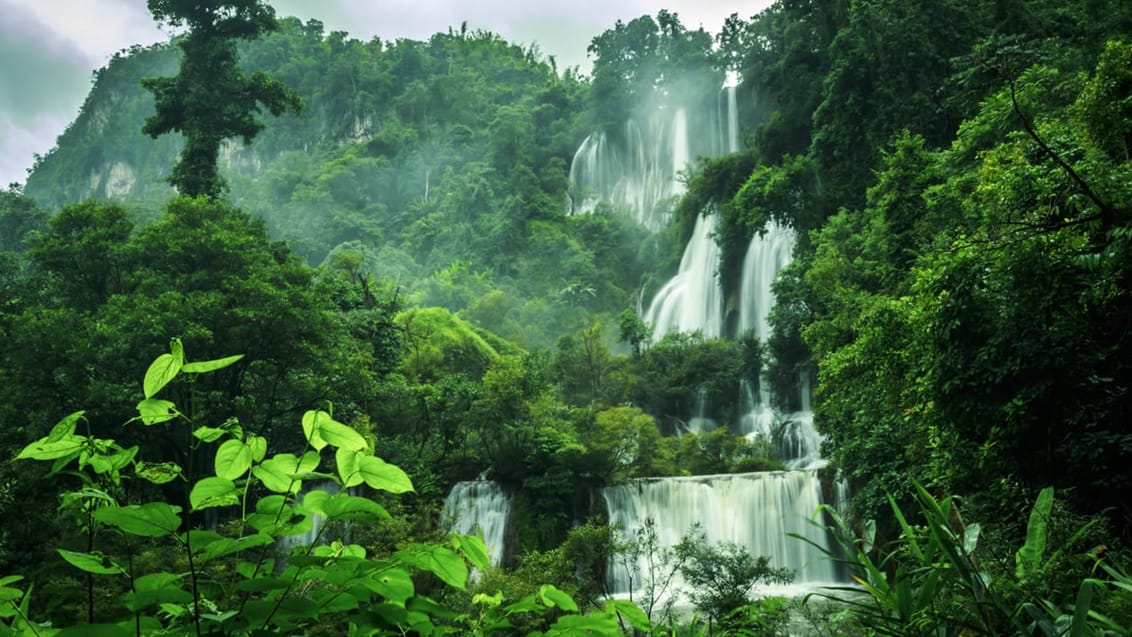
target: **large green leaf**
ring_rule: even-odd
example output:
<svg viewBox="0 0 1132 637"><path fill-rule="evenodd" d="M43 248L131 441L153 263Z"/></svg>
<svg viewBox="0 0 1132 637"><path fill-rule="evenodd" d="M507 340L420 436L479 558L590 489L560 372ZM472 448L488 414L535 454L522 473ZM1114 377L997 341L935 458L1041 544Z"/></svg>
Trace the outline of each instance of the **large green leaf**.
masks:
<svg viewBox="0 0 1132 637"><path fill-rule="evenodd" d="M543 584L539 590L539 598L547 607L557 607L568 612L577 612L578 608L576 604L569 594L549 584Z"/></svg>
<svg viewBox="0 0 1132 637"><path fill-rule="evenodd" d="M448 585L461 590L465 588L469 572L467 565L459 555L447 547L436 545L412 543L404 550L397 552L395 556L407 564L435 574L439 578Z"/></svg>
<svg viewBox="0 0 1132 637"><path fill-rule="evenodd" d="M63 439L73 434L78 422L85 413L85 411L77 411L60 420L52 429L46 438L44 442L55 442Z"/></svg>
<svg viewBox="0 0 1132 637"><path fill-rule="evenodd" d="M327 498L321 505L322 513L330 520L340 519L362 522L374 522L390 519L390 515L383 506L367 498L354 496L341 492ZM310 505L304 500L304 508Z"/></svg>
<svg viewBox="0 0 1132 637"><path fill-rule="evenodd" d="M137 408L139 413L139 417L143 424L148 426L165 422L176 418L179 414L173 402L161 399L148 398L138 403Z"/></svg>
<svg viewBox="0 0 1132 637"><path fill-rule="evenodd" d="M205 426L196 428L193 432L193 436L206 443L210 443L215 441L222 437L227 433L224 429Z"/></svg>
<svg viewBox="0 0 1132 637"><path fill-rule="evenodd" d="M1025 542L1016 553L1016 577L1020 580L1026 579L1038 571L1044 558L1047 535L1047 528L1054 497L1054 490L1051 486L1041 490L1029 516Z"/></svg>
<svg viewBox="0 0 1132 637"><path fill-rule="evenodd" d="M490 567L490 560L484 540L478 536L454 534L451 538L452 543L455 548L466 557L469 562L475 567L482 570Z"/></svg>
<svg viewBox="0 0 1132 637"><path fill-rule="evenodd" d="M278 454L256 466L252 468L252 473L262 482L267 489L276 493L297 493L301 490L302 482L302 477L309 474L315 470L320 462L320 456L315 452L309 451L299 458L292 454Z"/></svg>
<svg viewBox="0 0 1132 637"><path fill-rule="evenodd" d="M83 450L86 438L73 435L68 435L54 441L48 442L46 438L34 442L28 445L17 455L15 459L53 460L70 457L78 454Z"/></svg>
<svg viewBox="0 0 1132 637"><path fill-rule="evenodd" d="M224 478L216 477L208 477L197 482L193 487L190 493L190 503L194 511L214 507L235 505L239 503L239 493L232 481Z"/></svg>
<svg viewBox="0 0 1132 637"><path fill-rule="evenodd" d="M360 470L361 466L361 461L365 454L343 448L338 448L335 453L335 458L337 471L342 483L342 488L349 488L361 484L363 481Z"/></svg>
<svg viewBox="0 0 1132 637"><path fill-rule="evenodd" d="M414 491L411 480L405 472L395 465L389 464L374 456L366 455L361 460L359 471L362 478L367 485L374 489L383 490L393 493L402 493Z"/></svg>
<svg viewBox="0 0 1132 637"><path fill-rule="evenodd" d="M649 618L637 604L629 600L623 599L608 599L604 608L607 612L614 613L625 619L633 628L646 633L651 629L651 624Z"/></svg>
<svg viewBox="0 0 1132 637"><path fill-rule="evenodd" d="M192 595L183 588L183 576L165 572L161 572L141 576L134 581L134 592L124 594L122 600L125 607L132 612L139 612L147 608L153 607L163 603L178 604L183 604L192 600Z"/></svg>
<svg viewBox="0 0 1132 637"><path fill-rule="evenodd" d="M309 410L303 414L301 421L302 428L307 442L317 451L321 451L327 444L321 436L319 431L322 419L331 419L328 413L321 411Z"/></svg>
<svg viewBox="0 0 1132 637"><path fill-rule="evenodd" d="M141 505L130 505L119 507L103 507L94 511L95 519L130 534L146 537L159 537L175 533L181 524L180 512L181 508L162 502L154 502Z"/></svg>
<svg viewBox="0 0 1132 637"><path fill-rule="evenodd" d="M123 575L127 572L107 556L88 553L68 551L63 549L56 549L59 554L69 563L83 571L95 574L108 575Z"/></svg>
<svg viewBox="0 0 1132 637"><path fill-rule="evenodd" d="M241 537L237 539L225 538L220 538L204 545L199 556L200 561L204 562L252 548L270 545L275 541L272 536L264 533L260 533Z"/></svg>
<svg viewBox="0 0 1132 637"><path fill-rule="evenodd" d="M242 359L244 355L240 354L218 359L204 361L187 363L182 366L181 371L185 373L205 373L218 370L229 366Z"/></svg>
<svg viewBox="0 0 1132 637"><path fill-rule="evenodd" d="M414 586L409 572L401 568L393 567L379 569L368 578L362 580L362 585L388 601L403 604L414 595Z"/></svg>
<svg viewBox="0 0 1132 637"><path fill-rule="evenodd" d="M235 480L241 477L251 468L253 460L253 449L242 440L230 439L221 444L217 450L214 460L214 465L216 476L230 480Z"/></svg>
<svg viewBox="0 0 1132 637"><path fill-rule="evenodd" d="M316 450L320 450L329 444L339 448L343 448L355 451L366 450L368 446L364 438L352 428L336 421L326 411L307 411L302 417L302 426L307 440Z"/></svg>
<svg viewBox="0 0 1132 637"><path fill-rule="evenodd" d="M163 354L157 357L150 365L145 374L143 382L143 390L145 398L151 398L178 375L184 363L183 349L179 339L172 339L171 344L171 353Z"/></svg>
<svg viewBox="0 0 1132 637"><path fill-rule="evenodd" d="M182 472L182 468L178 465L172 462L158 463L147 463L139 461L135 466L135 475L155 484L165 484L177 478Z"/></svg>

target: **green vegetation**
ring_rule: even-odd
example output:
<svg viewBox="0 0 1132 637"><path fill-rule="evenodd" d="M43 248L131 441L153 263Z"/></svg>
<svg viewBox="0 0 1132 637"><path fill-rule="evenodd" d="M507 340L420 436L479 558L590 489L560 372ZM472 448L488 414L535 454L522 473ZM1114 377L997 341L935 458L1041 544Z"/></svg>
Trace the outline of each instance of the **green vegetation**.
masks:
<svg viewBox="0 0 1132 637"><path fill-rule="evenodd" d="M248 1L220 3L149 2L157 19L189 28L171 43L119 52L98 74L83 109L23 185L0 194L0 635L139 634L380 634L402 630L457 634L785 634L789 620L820 610L746 596L748 582L786 579L765 557L687 537L679 547L658 546L655 534L626 539L604 522L594 491L632 478L782 469L774 441L735 435L746 406L738 387L768 390L782 411L799 410L799 378L814 385L814 417L834 472L848 480L853 500L826 518L858 597L815 618L815 633L1126 635L1130 602L1132 342L1132 8L1126 1L781 0L755 16L731 16L718 37L685 28L671 11L616 24L593 41L590 77L484 31L451 30L422 41L362 42ZM665 228L654 234L606 202L587 215L568 215L570 161L586 134L627 135L625 122L680 94L690 111L718 109L718 88L729 74L737 79L742 151L697 162ZM637 310L674 271L697 215L717 210L723 312L734 315L748 242L771 222L792 227L798 238L791 264L778 277L771 335L674 333L655 340ZM504 565L489 568L477 539L438 530L439 508L454 483L481 476L506 487L516 510ZM647 554L664 564L636 605L607 601L606 568ZM694 618L664 612L665 573L696 585ZM328 519L324 540L276 559L275 542L304 532L315 513ZM297 482L324 479L365 493L302 494ZM220 80L206 99L191 91L203 67ZM173 340L145 378L140 406L136 374ZM701 407L714 428L685 434Z"/></svg>
<svg viewBox="0 0 1132 637"><path fill-rule="evenodd" d="M168 180L184 196L219 196L225 186L217 171L218 152L224 139L239 136L248 144L264 126L254 116L262 107L277 116L288 110L299 111L301 104L299 97L277 80L262 72L247 77L237 65L236 39L255 39L278 28L272 8L259 2L186 2L182 0L149 0L148 6L155 19L173 26L187 25L189 31L178 44L183 54L179 73L176 77L144 78L140 84L154 95L156 114L148 118L142 131L154 138L170 132L183 133L185 144Z"/></svg>

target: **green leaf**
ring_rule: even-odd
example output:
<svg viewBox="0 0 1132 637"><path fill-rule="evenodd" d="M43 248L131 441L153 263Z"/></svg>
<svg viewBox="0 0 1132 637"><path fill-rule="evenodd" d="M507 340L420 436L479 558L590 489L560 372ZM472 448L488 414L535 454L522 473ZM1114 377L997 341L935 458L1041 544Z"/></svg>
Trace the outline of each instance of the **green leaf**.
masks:
<svg viewBox="0 0 1132 637"><path fill-rule="evenodd" d="M215 476L229 480L235 480L241 477L251 468L253 460L253 453L251 447L240 440L231 439L226 441L217 449L214 460Z"/></svg>
<svg viewBox="0 0 1132 637"><path fill-rule="evenodd" d="M389 464L374 456L367 455L362 457L359 470L362 480L373 489L383 490L393 493L402 493L414 491L411 480L405 472L395 465Z"/></svg>
<svg viewBox="0 0 1132 637"><path fill-rule="evenodd" d="M302 482L300 477L317 469L320 459L319 454L310 450L300 458L290 454L278 454L256 466L252 468L252 473L262 482L267 489L276 493L297 493L301 490Z"/></svg>
<svg viewBox="0 0 1132 637"><path fill-rule="evenodd" d="M49 443L59 441L72 435L80 418L85 414L85 411L77 411L60 420L52 429L44 441Z"/></svg>
<svg viewBox="0 0 1132 637"><path fill-rule="evenodd" d="M267 450L267 440L265 437L257 435L251 435L247 437L246 442L252 454L252 458L253 462L260 462L265 458Z"/></svg>
<svg viewBox="0 0 1132 637"><path fill-rule="evenodd" d="M28 445L17 455L15 459L51 460L70 457L78 454L83 450L86 439L78 436L70 435L52 442L46 442L46 437Z"/></svg>
<svg viewBox="0 0 1132 637"><path fill-rule="evenodd" d="M183 604L192 600L192 595L182 587L183 577L172 573L160 572L138 577L134 583L134 592L124 594L122 600L125 607L132 612L136 612L165 603L174 604Z"/></svg>
<svg viewBox="0 0 1132 637"><path fill-rule="evenodd" d="M625 619L633 628L646 633L651 629L651 624L649 618L639 606L630 600L620 599L611 599L606 602L605 609L608 612L614 613Z"/></svg>
<svg viewBox="0 0 1132 637"><path fill-rule="evenodd" d="M241 537L237 539L223 538L213 541L204 546L200 554L200 560L204 562L252 548L265 546L273 544L275 540L271 535L260 533Z"/></svg>
<svg viewBox="0 0 1132 637"><path fill-rule="evenodd" d="M407 564L435 574L439 578L448 585L461 590L465 588L469 572L467 565L459 555L445 546L412 543L404 550L396 552L395 556Z"/></svg>
<svg viewBox="0 0 1132 637"><path fill-rule="evenodd" d="M175 463L170 462L160 463L147 463L139 461L135 466L134 470L136 475L154 484L164 484L170 482L182 474L182 468Z"/></svg>
<svg viewBox="0 0 1132 637"><path fill-rule="evenodd" d="M342 488L349 488L361 484L363 481L360 471L361 460L365 454L343 448L336 449L335 458L337 470L342 483Z"/></svg>
<svg viewBox="0 0 1132 637"><path fill-rule="evenodd" d="M208 477L199 481L193 486L189 497L191 506L194 511L215 507L235 505L239 503L239 493L231 480L219 477Z"/></svg>
<svg viewBox="0 0 1132 637"><path fill-rule="evenodd" d="M333 420L326 412L318 412L322 415L317 420L317 428L319 436L328 444L339 448L348 449L352 451L363 451L369 449L365 439L351 427Z"/></svg>
<svg viewBox="0 0 1132 637"><path fill-rule="evenodd" d="M477 536L455 534L451 536L452 545L476 568L484 570L490 567L490 560L484 540Z"/></svg>
<svg viewBox="0 0 1132 637"><path fill-rule="evenodd" d="M321 451L327 444L322 438L319 432L319 427L322 417L329 418L329 415L321 411L308 410L302 417L301 422L305 437L308 443L317 451Z"/></svg>
<svg viewBox="0 0 1132 637"><path fill-rule="evenodd" d="M163 354L157 357L150 365L145 374L143 382L143 390L145 398L150 399L177 376L183 365L183 352L179 339L173 339L171 343L172 353Z"/></svg>
<svg viewBox="0 0 1132 637"><path fill-rule="evenodd" d="M225 368L241 360L245 355L240 354L218 359L204 361L187 363L182 366L181 371L185 373L195 373L193 374L205 373Z"/></svg>
<svg viewBox="0 0 1132 637"><path fill-rule="evenodd" d="M69 563L83 571L95 574L106 575L111 575L126 574L126 572L109 558L105 556L96 554L69 551L62 549L56 549L59 554Z"/></svg>
<svg viewBox="0 0 1132 637"><path fill-rule="evenodd" d="M146 537L159 537L175 533L181 524L180 512L181 508L162 502L152 502L141 505L131 505L120 507L103 507L95 510L93 514L95 519L130 534Z"/></svg>
<svg viewBox="0 0 1132 637"><path fill-rule="evenodd" d="M205 426L201 426L193 431L193 436L206 443L210 443L215 441L225 435L226 431L223 429Z"/></svg>
<svg viewBox="0 0 1132 637"><path fill-rule="evenodd" d="M1016 568L1016 577L1020 580L1026 579L1037 572L1041 565L1045 553L1047 534L1047 527L1053 503L1054 491L1053 487L1047 487L1041 490L1030 514L1024 543L1015 554Z"/></svg>
<svg viewBox="0 0 1132 637"><path fill-rule="evenodd" d="M343 491L327 498L321 505L322 513L330 520L342 519L363 522L375 522L392 518L383 506L367 498L349 495ZM304 498L304 508L310 506Z"/></svg>
<svg viewBox="0 0 1132 637"><path fill-rule="evenodd" d="M143 424L148 426L165 422L173 419L180 415L171 401L159 399L148 398L138 403L137 408L139 413L139 417Z"/></svg>
<svg viewBox="0 0 1132 637"><path fill-rule="evenodd" d="M568 612L577 612L578 608L573 599L566 593L549 584L543 584L539 590L539 599L548 607L557 607Z"/></svg>

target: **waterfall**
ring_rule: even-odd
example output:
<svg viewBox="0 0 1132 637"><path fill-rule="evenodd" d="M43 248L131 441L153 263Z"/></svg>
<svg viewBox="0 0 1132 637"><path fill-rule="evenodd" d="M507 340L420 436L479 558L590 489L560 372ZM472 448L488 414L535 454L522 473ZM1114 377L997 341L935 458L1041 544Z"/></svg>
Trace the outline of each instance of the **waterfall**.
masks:
<svg viewBox="0 0 1132 637"><path fill-rule="evenodd" d="M751 329L761 341L765 342L770 332L768 320L774 301L772 286L780 270L791 262L794 242L794 231L772 220L761 233L756 233L751 239L744 259L742 273L738 329L740 334Z"/></svg>
<svg viewBox="0 0 1132 637"><path fill-rule="evenodd" d="M821 456L821 444L823 439L813 426L813 413L809 411L802 411L793 414L784 420L780 427L778 435L780 457L785 460L787 468L792 470L815 469L824 467L827 463Z"/></svg>
<svg viewBox="0 0 1132 637"><path fill-rule="evenodd" d="M739 136L737 98L736 86L732 84L723 88L719 96L719 116L720 128L718 138L719 147L723 153L734 153L741 150Z"/></svg>
<svg viewBox="0 0 1132 637"><path fill-rule="evenodd" d="M701 387L697 391L694 409L694 414L687 424L686 431L690 433L698 433L710 431L716 427L716 422L708 416L709 410L707 391L706 387Z"/></svg>
<svg viewBox="0 0 1132 637"><path fill-rule="evenodd" d="M646 311L644 320L653 327L653 340L658 341L667 333L673 331L689 332L699 330L708 338L720 337L722 330L722 293L716 277L720 258L720 249L712 236L717 222L717 215L698 216L692 237L686 247L681 262L679 272L661 288Z"/></svg>
<svg viewBox="0 0 1132 637"><path fill-rule="evenodd" d="M738 149L738 124L733 88L722 91L720 101L726 101L726 113L723 107L701 113L691 107L672 104L657 107L647 114L627 120L620 131L600 131L590 134L575 152L570 168L570 201L567 212L571 214L589 214L605 201L616 210L629 214L639 223L653 231L660 230L668 221L670 200L687 190L680 172L686 171L697 156L709 157Z"/></svg>
<svg viewBox="0 0 1132 637"><path fill-rule="evenodd" d="M767 383L749 381L739 387L746 414L736 423L721 423L776 442L778 453L790 471L709 476L642 479L603 489L610 525L619 525L631 540L651 522L661 548L672 547L698 523L710 544L726 541L745 547L755 556L769 555L773 566L791 568L802 586L838 582L834 566L816 546L829 546L824 529L810 521L822 502L817 470L825 463L820 456L821 438L814 429L807 387L801 386L803 411L783 417L773 411ZM577 150L570 171L573 214L591 212L603 200L655 231L667 223L666 199L685 191L678 174L694 156L709 157L740 150L736 91L734 86L724 88L706 113L659 109L646 119L628 121L620 138L594 132ZM659 289L641 316L651 326L654 343L672 331L699 332L709 339L725 336L725 301L718 276L721 254L713 235L720 215L711 209L698 216L677 273ZM764 343L770 332L768 317L774 303L772 282L790 261L795 237L790 228L771 222L752 239L745 255L734 324L740 334L750 329ZM628 567L614 559L609 570L613 591L624 593L648 576L648 555ZM685 430L706 431L718 426L711 418L711 407L701 389ZM807 538L813 545L786 534Z"/></svg>
<svg viewBox="0 0 1132 637"><path fill-rule="evenodd" d="M740 389L742 393L744 413L740 420L739 432L751 438L761 437L771 441L776 417L774 411L770 406L769 393L766 389L764 384L760 384L758 396L753 390L750 382L744 379L740 384Z"/></svg>
<svg viewBox="0 0 1132 637"><path fill-rule="evenodd" d="M737 92L735 86L729 86L725 90L728 99L727 120L728 142L727 149L729 153L739 152L741 149L739 137L738 112L737 101Z"/></svg>
<svg viewBox="0 0 1132 637"><path fill-rule="evenodd" d="M827 560L822 552L806 542L787 536L791 532L825 546L825 530L810 521L821 502L821 487L815 471L790 471L672 478L641 479L622 485L605 488L602 493L607 503L610 525L620 525L629 540L645 528L646 520L653 520L659 546L673 546L698 523L710 545L726 541L747 547L754 556L771 556L771 566L791 568L795 573L795 582L804 586L837 582L833 563ZM611 564L610 583L615 593L629 593L630 579L638 586L648 569L650 555L642 555L630 573L623 564Z"/></svg>
<svg viewBox="0 0 1132 637"><path fill-rule="evenodd" d="M451 532L468 535L481 535L485 543L492 566L501 565L504 556L505 536L512 502L499 485L494 482L484 480L457 482L446 500L441 513L442 522L446 524Z"/></svg>

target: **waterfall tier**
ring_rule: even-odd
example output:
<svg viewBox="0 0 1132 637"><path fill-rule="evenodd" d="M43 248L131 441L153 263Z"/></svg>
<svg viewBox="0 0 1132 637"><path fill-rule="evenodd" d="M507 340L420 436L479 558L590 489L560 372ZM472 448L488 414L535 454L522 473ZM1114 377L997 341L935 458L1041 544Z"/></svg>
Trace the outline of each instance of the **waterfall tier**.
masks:
<svg viewBox="0 0 1132 637"><path fill-rule="evenodd" d="M492 565L499 566L503 561L505 545L505 536L511 509L511 500L497 483L485 480L457 482L446 500L441 513L442 518L451 532L468 535L480 535L484 540Z"/></svg>
<svg viewBox="0 0 1132 637"><path fill-rule="evenodd" d="M682 258L679 272L663 286L654 298L643 318L653 329L652 337L655 342L671 331L689 332L699 330L708 338L720 337L722 331L723 309L722 292L716 277L720 261L720 250L713 236L717 221L717 215L711 214L697 218L693 234L686 247Z"/></svg>
<svg viewBox="0 0 1132 637"><path fill-rule="evenodd" d="M682 175L696 157L711 157L740 150L735 87L721 90L716 108L668 105L654 109L649 115L628 120L621 130L596 132L588 136L575 153L570 168L571 197L568 212L572 214L590 213L602 202L607 202L616 210L628 213L639 223L656 232L667 223L670 199L686 192Z"/></svg>
<svg viewBox="0 0 1132 637"><path fill-rule="evenodd" d="M816 472L810 471L778 472L634 480L627 484L606 488L602 492L607 504L610 524L620 525L629 539L645 529L646 520L652 520L660 547L674 546L698 524L709 543L731 542L747 548L755 556L770 556L772 566L789 568L795 572L795 582L804 585L822 585L837 581L833 564L816 547L786 534L797 534L825 547L828 541L824 529L810 521L821 503L821 487ZM633 567L637 572L630 574L622 564L611 565L610 582L615 593L629 593L630 577L639 587L649 568L649 556L645 555Z"/></svg>

